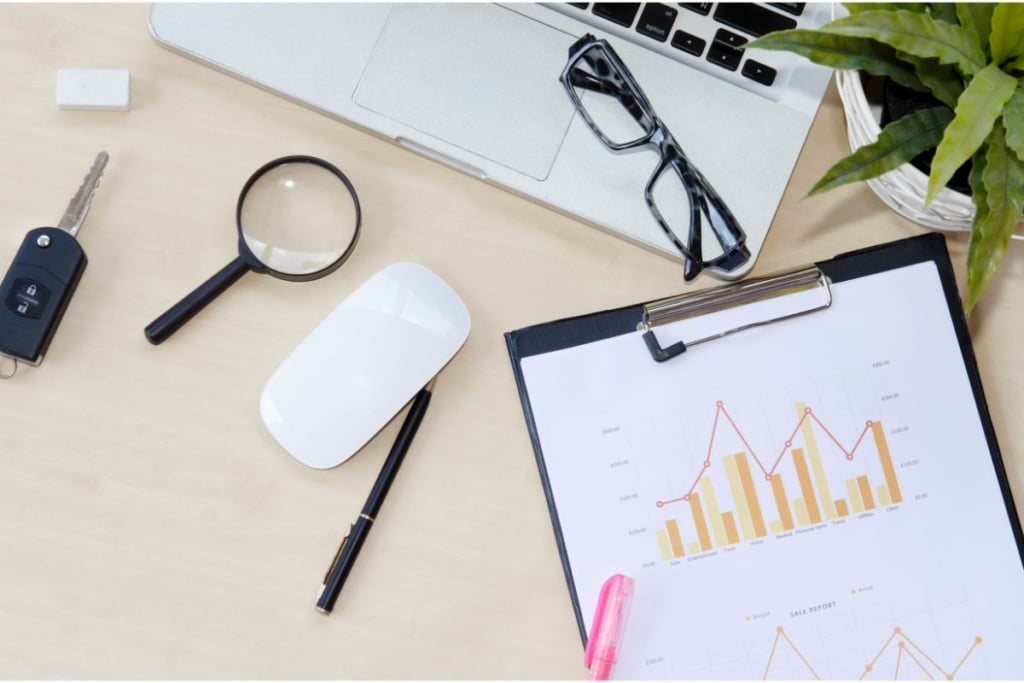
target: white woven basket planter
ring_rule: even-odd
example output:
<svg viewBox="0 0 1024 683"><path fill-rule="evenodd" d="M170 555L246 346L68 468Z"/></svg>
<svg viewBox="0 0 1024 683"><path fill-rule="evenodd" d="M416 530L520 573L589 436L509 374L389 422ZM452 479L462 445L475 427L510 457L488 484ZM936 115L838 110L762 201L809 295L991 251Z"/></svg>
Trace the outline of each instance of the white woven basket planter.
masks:
<svg viewBox="0 0 1024 683"><path fill-rule="evenodd" d="M975 208L970 197L946 188L942 189L926 210L923 206L927 188L928 177L908 162L897 169L865 182L880 199L901 215L923 226L939 230L958 231L969 230L975 213ZM855 71L836 70L836 80L845 115L851 151L877 140L881 128L867 101L859 73Z"/></svg>

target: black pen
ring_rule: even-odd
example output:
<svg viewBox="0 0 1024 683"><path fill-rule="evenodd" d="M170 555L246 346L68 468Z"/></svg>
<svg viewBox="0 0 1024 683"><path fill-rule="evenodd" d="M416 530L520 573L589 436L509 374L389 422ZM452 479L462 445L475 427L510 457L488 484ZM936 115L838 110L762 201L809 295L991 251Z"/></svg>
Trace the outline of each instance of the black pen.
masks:
<svg viewBox="0 0 1024 683"><path fill-rule="evenodd" d="M342 541L334 560L325 577L317 598L316 607L320 613L330 614L348 575L376 517L380 507L408 450L429 405L434 380L430 381L415 397L392 448L387 457L359 516Z"/></svg>

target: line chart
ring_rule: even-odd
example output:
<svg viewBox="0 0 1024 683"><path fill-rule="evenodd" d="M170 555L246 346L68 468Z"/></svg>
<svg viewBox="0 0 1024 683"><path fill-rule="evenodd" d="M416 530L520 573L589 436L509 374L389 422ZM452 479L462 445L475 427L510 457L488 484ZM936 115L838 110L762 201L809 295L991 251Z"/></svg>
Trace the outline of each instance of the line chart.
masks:
<svg viewBox="0 0 1024 683"><path fill-rule="evenodd" d="M665 521L664 528L654 531L662 559L670 561L774 534L779 534L901 503L904 499L882 421L871 419L864 421L853 440L845 443L836 436L836 432L804 402L795 403L796 424L787 434L778 455L768 462L756 453L747 435L720 399L716 404L709 439L699 473L683 495L654 502L658 509L677 503L688 504L689 510ZM830 479L838 479L835 460L851 464L867 443L872 446L868 453L876 455L882 481L870 481L868 469L873 461L863 460L863 470L841 476L845 495L835 496ZM817 434L822 435L822 443L840 456L827 465ZM715 476L725 479L730 506L715 486ZM732 442L735 447L723 446L722 430L731 430L739 440ZM760 478L769 483L767 487L756 485ZM798 491L800 495L792 496L789 491ZM721 470L712 475L712 467Z"/></svg>
<svg viewBox="0 0 1024 683"><path fill-rule="evenodd" d="M878 668L879 663L895 641L897 650L890 674L886 674L886 678L899 679L901 670L911 664L915 666L924 675L933 680L938 677L947 680L954 680L970 657L982 642L982 637L974 637L970 646L953 668L947 670L913 640L899 627L895 627L874 658L866 664L858 680L863 680L873 673L881 673ZM808 658L793 641L782 626L778 625L761 680L768 680L772 673L772 668L781 645L787 646L815 680L822 679Z"/></svg>
<svg viewBox="0 0 1024 683"><path fill-rule="evenodd" d="M662 507L672 503L688 501L707 470L712 466L711 458L717 436L720 417L724 417L745 446L747 452L764 475L765 479L769 481L786 455L786 451L792 447L794 439L809 418L814 421L844 455L848 461L852 461L856 452L867 434L872 429L874 421L868 419L851 447L847 449L809 406L805 406L798 419L797 423L783 443L770 468L766 468L744 434L726 408L723 401L719 400L716 404L716 408L707 449L701 469L690 488L684 495L674 498L656 501L657 506Z"/></svg>

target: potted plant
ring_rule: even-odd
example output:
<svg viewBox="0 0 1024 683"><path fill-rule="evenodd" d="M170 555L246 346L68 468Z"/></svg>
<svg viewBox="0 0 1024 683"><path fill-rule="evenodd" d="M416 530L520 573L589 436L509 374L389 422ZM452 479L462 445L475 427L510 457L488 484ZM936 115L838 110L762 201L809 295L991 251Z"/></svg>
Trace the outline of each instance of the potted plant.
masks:
<svg viewBox="0 0 1024 683"><path fill-rule="evenodd" d="M816 63L841 70L854 70L889 79L900 86L932 96L934 103L886 124L874 142L860 147L830 168L808 193L809 197L846 183L875 178L905 164L927 150L934 149L924 200L926 207L963 164L970 164L968 182L974 208L966 263L967 285L965 308L969 311L977 303L1004 255L1024 209L1024 88L1018 80L1024 76L1024 4L942 3L845 3L848 14L817 29L794 29L767 34L744 47L795 52Z"/></svg>

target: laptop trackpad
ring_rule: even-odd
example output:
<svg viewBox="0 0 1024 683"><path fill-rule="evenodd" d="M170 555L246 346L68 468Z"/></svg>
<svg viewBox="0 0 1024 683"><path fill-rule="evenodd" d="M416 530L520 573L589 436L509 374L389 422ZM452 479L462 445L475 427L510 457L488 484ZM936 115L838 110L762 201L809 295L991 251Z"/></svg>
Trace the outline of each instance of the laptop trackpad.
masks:
<svg viewBox="0 0 1024 683"><path fill-rule="evenodd" d="M575 111L558 79L575 37L505 8L473 3L437 4L397 4L391 12L355 92L355 103L407 126L539 180L546 179Z"/></svg>

